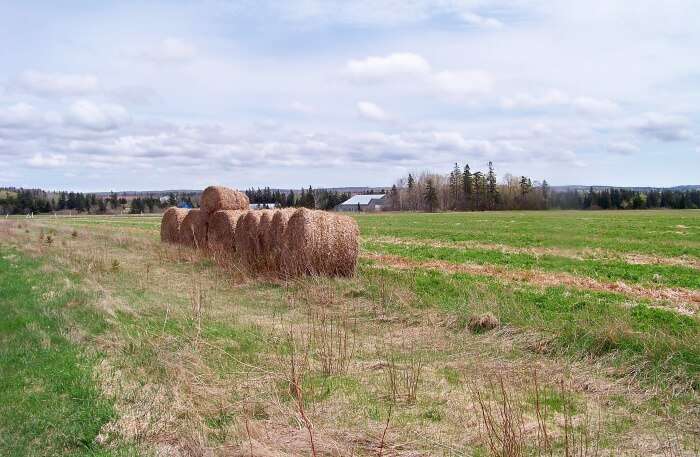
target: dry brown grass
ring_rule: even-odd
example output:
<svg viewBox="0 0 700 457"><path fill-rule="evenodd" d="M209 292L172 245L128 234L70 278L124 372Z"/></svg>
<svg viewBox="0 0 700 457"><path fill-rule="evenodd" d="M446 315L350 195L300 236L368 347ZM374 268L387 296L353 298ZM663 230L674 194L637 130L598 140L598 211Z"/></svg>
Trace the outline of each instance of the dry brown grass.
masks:
<svg viewBox="0 0 700 457"><path fill-rule="evenodd" d="M503 244L489 243L474 241L444 241L397 237L379 236L366 238L366 241L399 245L418 246L427 246L439 248L450 248L461 247L484 250L497 251L509 254L526 254L536 256L550 256L565 257L577 260L592 259L606 260L611 259L620 259L632 264L649 265L667 265L682 266L700 269L700 261L688 256L666 257L638 253L627 254L601 249L571 249L548 247L520 247Z"/></svg>
<svg viewBox="0 0 700 457"><path fill-rule="evenodd" d="M470 317L467 326L472 332L476 333L480 333L498 328L500 326L500 322L496 316L489 312L478 315L474 315Z"/></svg>
<svg viewBox="0 0 700 457"><path fill-rule="evenodd" d="M700 309L700 292L695 290L676 288L659 287L652 289L633 284L628 284L621 281L613 282L605 282L587 277L558 272L548 272L536 270L517 270L499 266L468 263L458 264L440 260L420 261L408 259L400 256L368 253L366 257L377 261L381 265L391 268L406 270L418 268L455 273L465 273L479 275L497 276L501 279L516 282L525 282L543 287L559 286L561 285L597 291L618 292L634 297L645 299L650 299L662 304L666 302L672 305L663 307L688 315L695 315Z"/></svg>
<svg viewBox="0 0 700 457"><path fill-rule="evenodd" d="M538 419L532 407L532 366L547 376L540 389L559 389L561 380L572 379L566 389L593 417L617 414L632 421L628 430L606 437L614 455L684 455L685 450L670 454L663 449L679 449L692 425L692 412L684 415L686 433L677 438L663 431L682 427L662 422L647 405L648 394L632 381L609 376L608 366L524 351L525 342L503 330L476 335L454 330L447 324L452 317L436 310L383 307L381 321L373 313L374 305L365 294L347 294L367 286L362 275L351 281L323 278L302 278L288 285L288 289L228 282L220 268L205 265L203 254L182 246L163 244L147 237L118 236L109 228L80 229L80 237L72 238L71 229L52 226L53 246L38 240L38 223L32 223L28 234L22 228L0 226L0 240L33 255L42 256L52 268L77 272L90 278L84 286L103 292L100 306L120 315L99 338L82 338L105 356L99 379L110 397L115 398L118 417L102 431L107 443L135 443L139 449L165 455L190 455L293 456L310 454L309 428L317 455L460 455L488 443L481 407L473 394L478 388L491 413L496 435L502 434L500 416L504 398L495 380L502 376L512 411L522 407L523 428L518 436L530 444L538 441ZM312 361L298 379L309 429L290 390L279 390L282 383L288 387L293 378L283 350L290 328L309 337L315 327L322 328L310 342L308 356ZM396 369L409 367L411 358L422 363L412 402L397 375L398 395L389 426L387 419L387 352L401 352L394 360ZM567 413L542 412L548 436L561 442L567 430L587 429L590 443L595 440L598 422L572 409ZM324 362L342 355L343 310L347 310L349 333L355 340L348 362L333 362L334 366L344 365L341 376L332 375L329 379L351 380L351 387L336 388L324 397L324 387L310 381L324 379ZM245 359L245 336L251 324L262 337L255 359ZM125 282L150 276L137 296L124 290ZM110 272L111 260L119 260L120 272ZM434 409L439 420L425 419L426 411ZM444 372L449 369L458 379L448 382ZM380 415L368 417L374 407ZM296 356L306 357L302 347ZM615 407L619 397L626 401ZM214 336L223 329L226 336Z"/></svg>

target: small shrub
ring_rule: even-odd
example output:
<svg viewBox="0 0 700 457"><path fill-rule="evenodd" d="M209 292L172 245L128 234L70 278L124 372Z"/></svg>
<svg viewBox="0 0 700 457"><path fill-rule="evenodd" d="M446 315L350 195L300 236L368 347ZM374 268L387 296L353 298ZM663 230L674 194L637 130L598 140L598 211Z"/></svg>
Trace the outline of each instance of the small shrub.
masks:
<svg viewBox="0 0 700 457"><path fill-rule="evenodd" d="M483 314L470 316L467 326L471 332L476 333L483 333L494 329L500 327L500 322L496 316L491 313L485 313Z"/></svg>
<svg viewBox="0 0 700 457"><path fill-rule="evenodd" d="M421 359L417 356L412 356L406 363L397 363L396 359L392 357L387 362L385 370L386 376L387 396L393 403L402 400L409 404L415 403L417 397L423 365Z"/></svg>
<svg viewBox="0 0 700 457"><path fill-rule="evenodd" d="M52 236L51 235L47 235L45 241L48 246L52 245L53 241L54 241Z"/></svg>
<svg viewBox="0 0 700 457"><path fill-rule="evenodd" d="M112 272L116 272L119 271L120 267L120 263L119 260L115 259L113 259L111 265L111 270Z"/></svg>
<svg viewBox="0 0 700 457"><path fill-rule="evenodd" d="M77 230L74 229L71 234L71 236L74 240L75 239L78 237L78 233Z"/></svg>

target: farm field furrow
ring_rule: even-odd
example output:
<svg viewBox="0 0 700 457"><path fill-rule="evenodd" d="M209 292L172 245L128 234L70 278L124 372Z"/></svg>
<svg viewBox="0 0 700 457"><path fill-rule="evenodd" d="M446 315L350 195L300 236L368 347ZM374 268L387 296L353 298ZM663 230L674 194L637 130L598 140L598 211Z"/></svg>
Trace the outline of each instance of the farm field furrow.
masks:
<svg viewBox="0 0 700 457"><path fill-rule="evenodd" d="M511 269L530 270L538 270L550 272L563 272L610 282L621 281L640 284L646 287L672 287L692 289L700 289L700 270L681 266L633 264L622 261L607 261L592 259L573 259L565 257L546 255L540 256L518 253L505 253L497 251L460 248L436 247L421 245L409 245L386 243L364 242L363 247L370 252L391 254L417 260L442 260L457 264L466 263L501 266Z"/></svg>
<svg viewBox="0 0 700 457"><path fill-rule="evenodd" d="M592 212L578 211L452 213L433 214L415 213L363 215L357 218L364 236L385 236L447 241L474 241L518 247L547 247L571 249L603 249L620 253L634 253L676 257L687 256L693 259L700 259L700 224L696 209L683 211Z"/></svg>

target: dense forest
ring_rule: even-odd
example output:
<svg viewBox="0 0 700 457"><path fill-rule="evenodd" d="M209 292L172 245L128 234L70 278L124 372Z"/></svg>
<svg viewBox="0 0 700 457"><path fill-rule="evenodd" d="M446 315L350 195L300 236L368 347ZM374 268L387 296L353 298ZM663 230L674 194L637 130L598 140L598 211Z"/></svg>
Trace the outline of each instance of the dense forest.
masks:
<svg viewBox="0 0 700 457"><path fill-rule="evenodd" d="M247 189L246 193L251 203L268 205L272 207L303 207L329 210L346 200L350 198L350 194L324 189L314 190L311 186L307 189L302 188L298 193L293 190L287 192L283 192L279 190L272 190L268 187L262 189Z"/></svg>

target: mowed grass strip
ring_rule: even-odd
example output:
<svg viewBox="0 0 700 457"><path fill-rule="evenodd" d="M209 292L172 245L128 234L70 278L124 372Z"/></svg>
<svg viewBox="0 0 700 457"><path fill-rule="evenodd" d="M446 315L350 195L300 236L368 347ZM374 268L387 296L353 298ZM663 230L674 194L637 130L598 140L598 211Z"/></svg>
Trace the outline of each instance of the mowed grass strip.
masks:
<svg viewBox="0 0 700 457"><path fill-rule="evenodd" d="M80 346L69 339L68 335L71 330L77 331L76 322L84 324L81 328L92 333L102 333L105 324L98 313L88 310L86 294L62 281L56 275L43 272L39 261L31 260L12 250L0 247L0 359L0 454L4 456L39 455L122 455L133 454L129 449L104 449L94 441L102 426L116 415L111 404L102 394L93 376L93 369L98 360L96 356L85 353Z"/></svg>
<svg viewBox="0 0 700 457"><path fill-rule="evenodd" d="M549 255L538 256L522 253L505 253L500 251L457 247L453 248L379 242L365 242L362 247L371 252L396 255L415 260L442 260L458 264L463 263L472 263L480 265L496 265L516 269L530 270L535 269L552 272L563 272L610 282L621 281L641 284L647 287L661 286L700 289L700 270L685 266L633 264L618 260L574 259L568 257Z"/></svg>
<svg viewBox="0 0 700 457"><path fill-rule="evenodd" d="M506 284L493 277L458 273L447 273L419 268L412 271L394 270L372 261L362 260L362 275L375 284L383 284L385 288L408 288L415 298L412 307L433 307L454 314L463 328L471 315L490 312L497 316L503 325L510 326L519 333L535 335L533 348L558 354L607 360L620 368L622 374L630 374L650 385L664 386L679 385L697 391L700 387L700 324L697 318L652 307L644 300L633 301L623 294L582 290L563 287L540 288L524 284Z"/></svg>
<svg viewBox="0 0 700 457"><path fill-rule="evenodd" d="M374 215L364 214L356 215L363 236L385 236L450 241L474 241L518 247L547 247L567 249L602 249L622 253L638 253L654 255L679 257L684 256L700 259L700 210L671 210L665 211L559 211L497 212L425 213L387 213Z"/></svg>

